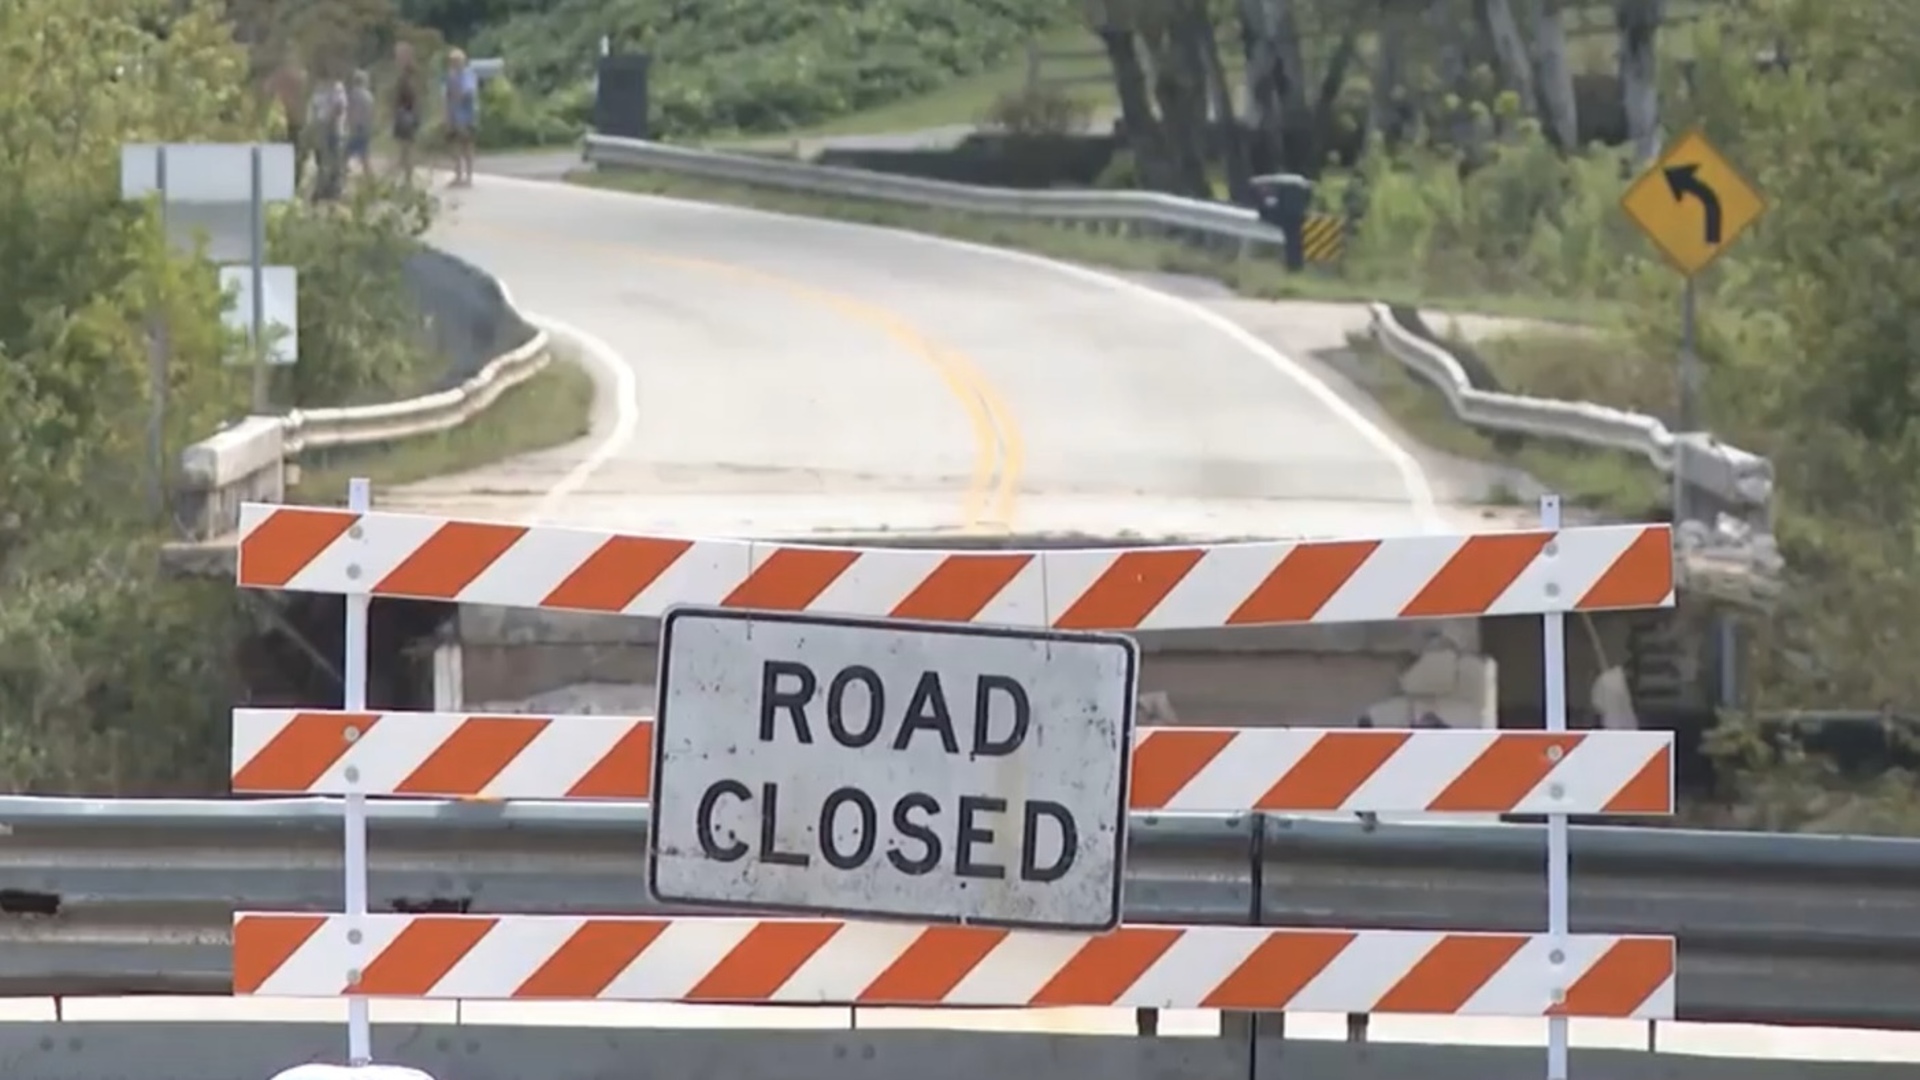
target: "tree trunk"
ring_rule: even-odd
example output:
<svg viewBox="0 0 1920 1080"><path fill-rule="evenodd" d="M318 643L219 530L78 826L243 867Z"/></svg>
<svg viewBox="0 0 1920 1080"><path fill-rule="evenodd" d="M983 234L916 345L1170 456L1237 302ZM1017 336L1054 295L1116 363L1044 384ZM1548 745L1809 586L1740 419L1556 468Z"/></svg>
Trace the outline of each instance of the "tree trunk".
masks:
<svg viewBox="0 0 1920 1080"><path fill-rule="evenodd" d="M1383 12L1377 35L1377 45L1371 73L1371 91L1367 123L1367 139L1380 138L1389 149L1399 146L1406 137L1409 112L1407 107L1406 66L1407 27L1404 16L1394 5L1388 5Z"/></svg>
<svg viewBox="0 0 1920 1080"><path fill-rule="evenodd" d="M1503 89L1514 94L1523 113L1532 114L1537 109L1537 99L1531 63L1525 38L1513 13L1510 0L1477 0L1478 13L1489 38Z"/></svg>
<svg viewBox="0 0 1920 1080"><path fill-rule="evenodd" d="M1541 0L1534 23L1533 52L1539 107L1545 134L1554 145L1565 153L1578 149L1578 119L1563 11L1564 0Z"/></svg>
<svg viewBox="0 0 1920 1080"><path fill-rule="evenodd" d="M1629 145L1636 165L1644 166L1658 156L1662 145L1656 64L1656 38L1664 13L1664 0L1617 0L1615 10L1618 35L1619 77Z"/></svg>
<svg viewBox="0 0 1920 1080"><path fill-rule="evenodd" d="M1337 108L1340 94L1349 70L1358 53L1359 36L1363 21L1359 9L1351 12L1342 35L1328 58L1321 80L1313 114L1314 146L1318 155L1305 175L1317 178L1326 166L1329 153L1336 145Z"/></svg>
<svg viewBox="0 0 1920 1080"><path fill-rule="evenodd" d="M1153 90L1163 124L1162 131L1176 186L1172 191L1194 198L1211 198L1212 192L1207 170L1207 96L1202 62L1191 42L1181 35L1176 20L1157 28L1157 33L1143 34L1154 69Z"/></svg>
<svg viewBox="0 0 1920 1080"><path fill-rule="evenodd" d="M1264 173L1281 169L1285 142L1280 87L1285 78L1267 21L1266 0L1238 0L1237 8L1244 63L1243 75L1247 129L1251 137L1249 150L1252 170Z"/></svg>
<svg viewBox="0 0 1920 1080"><path fill-rule="evenodd" d="M1471 35L1462 32L1459 10L1451 0L1431 0L1424 12L1425 30L1436 51L1437 76L1444 91L1452 96L1457 103L1443 110L1445 128L1443 134L1447 143L1461 150L1469 160L1479 157L1477 133L1470 102L1474 99L1470 83L1471 65L1467 54Z"/></svg>
<svg viewBox="0 0 1920 1080"><path fill-rule="evenodd" d="M1256 157L1262 171L1309 171L1318 159L1300 33L1293 0L1237 0L1241 29L1247 60L1246 76L1249 114L1261 139Z"/></svg>
<svg viewBox="0 0 1920 1080"><path fill-rule="evenodd" d="M1170 192L1177 190L1175 174L1168 157L1162 128L1154 111L1145 71L1139 56L1135 35L1127 30L1104 28L1097 31L1111 68L1128 146L1133 155L1138 182L1145 188Z"/></svg>
<svg viewBox="0 0 1920 1080"><path fill-rule="evenodd" d="M1232 91L1226 78L1215 26L1203 0L1189 0L1184 23L1202 62L1216 129L1219 133L1229 198L1236 203L1245 204L1252 200L1251 171L1244 134L1238 122Z"/></svg>

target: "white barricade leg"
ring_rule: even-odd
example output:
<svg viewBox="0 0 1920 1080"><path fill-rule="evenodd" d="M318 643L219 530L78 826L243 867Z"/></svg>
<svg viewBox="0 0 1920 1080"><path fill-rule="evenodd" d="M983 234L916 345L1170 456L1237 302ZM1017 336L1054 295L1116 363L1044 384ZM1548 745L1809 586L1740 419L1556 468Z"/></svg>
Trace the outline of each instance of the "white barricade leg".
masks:
<svg viewBox="0 0 1920 1080"><path fill-rule="evenodd" d="M363 916L367 913L368 875L366 796L357 793L344 796L343 823L344 847L344 912L350 919ZM343 658L343 708L347 711L363 711L367 708L369 595L346 595ZM348 1001L348 1061L351 1066L367 1066L371 1061L369 1002L364 996L353 996ZM349 508L357 512L371 509L370 480L354 477L349 483Z"/></svg>
<svg viewBox="0 0 1920 1080"><path fill-rule="evenodd" d="M1568 935L1569 881L1568 822L1566 813L1552 813L1547 816L1548 933L1551 941L1550 963L1558 970L1565 961ZM1565 614L1552 612L1543 615L1543 704L1545 729L1553 733L1567 730ZM1568 1080L1569 1020L1564 1016L1552 1016L1548 1023L1547 1080ZM1561 497L1549 493L1540 499L1541 528L1556 531L1561 528ZM1563 996L1567 985L1563 973L1556 971L1555 996Z"/></svg>
<svg viewBox="0 0 1920 1080"><path fill-rule="evenodd" d="M329 1064L312 1063L293 1066L275 1075L271 1080L435 1080L432 1076L420 1070L408 1067L371 1065L337 1066Z"/></svg>

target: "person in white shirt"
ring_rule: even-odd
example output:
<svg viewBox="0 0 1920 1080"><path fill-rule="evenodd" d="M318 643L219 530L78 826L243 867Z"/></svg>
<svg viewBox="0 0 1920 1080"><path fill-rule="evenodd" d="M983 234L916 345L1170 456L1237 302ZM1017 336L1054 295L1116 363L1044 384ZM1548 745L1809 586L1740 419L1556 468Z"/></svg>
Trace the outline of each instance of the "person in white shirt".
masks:
<svg viewBox="0 0 1920 1080"><path fill-rule="evenodd" d="M348 98L344 84L338 79L316 81L309 99L305 133L311 141L317 166L313 194L315 202L339 198L342 186Z"/></svg>

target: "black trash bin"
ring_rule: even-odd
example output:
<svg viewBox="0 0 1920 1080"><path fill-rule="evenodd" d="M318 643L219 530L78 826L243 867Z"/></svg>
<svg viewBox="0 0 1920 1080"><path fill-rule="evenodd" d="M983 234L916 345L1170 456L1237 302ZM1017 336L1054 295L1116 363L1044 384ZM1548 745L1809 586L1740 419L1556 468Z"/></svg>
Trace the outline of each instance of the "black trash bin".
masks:
<svg viewBox="0 0 1920 1080"><path fill-rule="evenodd" d="M598 63L598 75L593 114L593 127L598 134L615 137L637 139L650 139L648 79L649 57L643 54L602 55Z"/></svg>
<svg viewBox="0 0 1920 1080"><path fill-rule="evenodd" d="M1304 227L1311 207L1314 185L1311 180L1299 174L1281 173L1253 177L1251 181L1257 200L1257 210L1263 221L1281 230L1285 239L1286 264L1290 270L1301 270L1305 268Z"/></svg>

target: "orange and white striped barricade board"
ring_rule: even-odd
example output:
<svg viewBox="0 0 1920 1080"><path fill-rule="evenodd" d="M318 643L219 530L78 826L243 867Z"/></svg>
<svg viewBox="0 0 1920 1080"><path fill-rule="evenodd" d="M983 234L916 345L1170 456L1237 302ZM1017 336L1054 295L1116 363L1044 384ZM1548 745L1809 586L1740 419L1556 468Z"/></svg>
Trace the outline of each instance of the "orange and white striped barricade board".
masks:
<svg viewBox="0 0 1920 1080"><path fill-rule="evenodd" d="M1663 525L1616 525L1464 535L1421 535L1366 540L1267 542L1156 548L969 552L821 547L754 541L631 536L585 529L488 523L394 513L247 504L241 509L237 583L250 588L650 616L676 604L1067 629L1130 631L1534 614L1665 607L1673 602L1671 529Z"/></svg>
<svg viewBox="0 0 1920 1080"><path fill-rule="evenodd" d="M1624 935L1572 935L1560 946L1541 934L1132 925L1101 935L826 919L543 916L243 914L235 920L235 993L280 996L372 996L477 1000L583 1000L920 1006L1099 1006L1267 1011L1371 1012L1485 1016L1669 1017L1672 1011L1673 940Z"/></svg>
<svg viewBox="0 0 1920 1080"><path fill-rule="evenodd" d="M1461 730L1149 727L1136 735L1129 806L1136 812L1240 813L1245 811L1503 814L1669 815L1673 812L1672 735L1664 732L1573 732ZM235 793L542 800L589 799L644 801L650 796L653 723L650 717L346 712L337 710L235 709L233 715L231 783Z"/></svg>
<svg viewBox="0 0 1920 1080"><path fill-rule="evenodd" d="M1149 1007L1671 1018L1675 961L1671 938L1568 932L1565 815L1671 813L1672 738L1664 733L1565 730L1564 614L1673 605L1672 531L1665 525L1560 526L1554 501L1542 529L1474 534L1111 549L962 552L853 548L635 535L365 511L247 504L243 509L237 573L241 586L348 596L350 653L356 607L374 596L657 617L675 605L1072 630L1138 631L1526 614L1546 620L1547 732L1143 729L1134 738L1131 809L1193 811L1525 812L1549 814L1549 926L1544 934L1129 925L1102 935L824 919L365 915L364 819L354 858L355 806L368 796L647 799L653 735L648 718L371 713L350 688L345 710L236 710L233 773L236 790L346 795L350 910L338 916L243 913L234 916L236 994L606 999L986 1005L1098 1004ZM1564 1078L1564 1024L1556 1022L1548 1075Z"/></svg>

